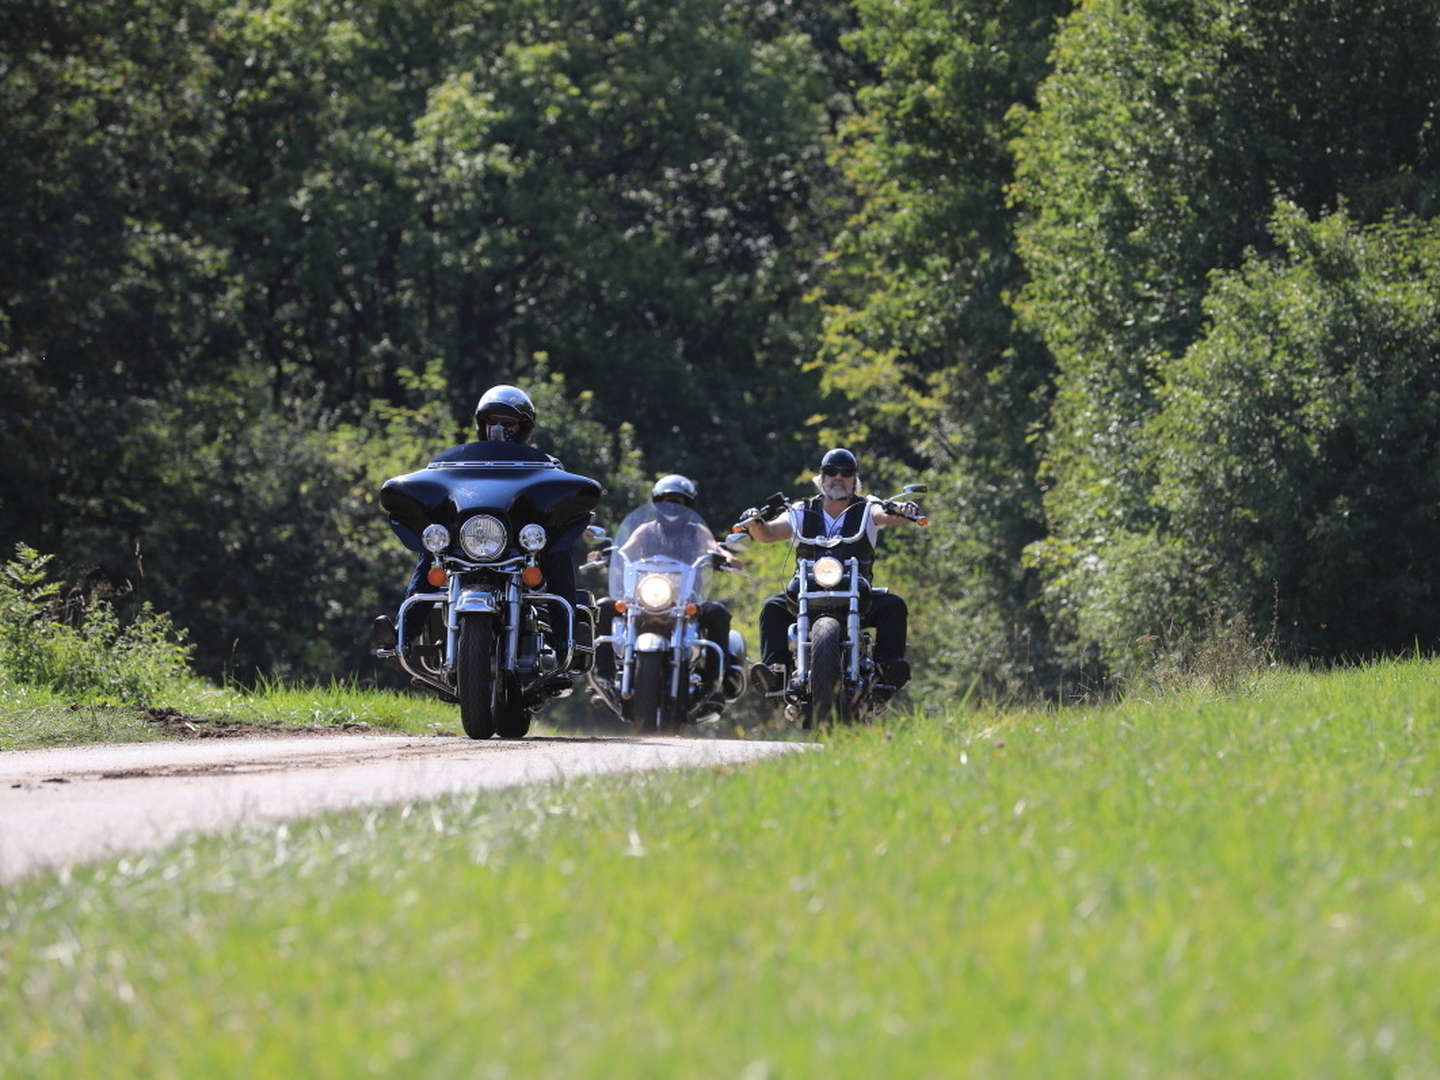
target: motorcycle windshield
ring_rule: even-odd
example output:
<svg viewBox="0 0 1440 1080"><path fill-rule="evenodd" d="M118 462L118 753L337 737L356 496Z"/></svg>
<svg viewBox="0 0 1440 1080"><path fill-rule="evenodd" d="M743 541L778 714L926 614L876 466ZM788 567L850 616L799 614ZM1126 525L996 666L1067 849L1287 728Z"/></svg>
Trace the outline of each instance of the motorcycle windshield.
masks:
<svg viewBox="0 0 1440 1080"><path fill-rule="evenodd" d="M711 565L708 555L716 546L713 534L698 513L682 504L668 503L657 504L647 503L630 512L618 529L609 565L609 596L652 608L704 601L709 584ZM659 576L669 585L668 593L655 582L646 585L646 579Z"/></svg>

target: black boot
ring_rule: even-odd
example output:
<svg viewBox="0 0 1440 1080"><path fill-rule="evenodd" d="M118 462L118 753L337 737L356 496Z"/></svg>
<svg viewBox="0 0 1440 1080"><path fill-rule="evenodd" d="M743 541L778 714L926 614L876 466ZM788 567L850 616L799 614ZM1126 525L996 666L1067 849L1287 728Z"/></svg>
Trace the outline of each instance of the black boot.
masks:
<svg viewBox="0 0 1440 1080"><path fill-rule="evenodd" d="M751 679L761 687L763 693L768 694L778 693L784 689L786 681L786 675L784 666L779 664L771 665L757 663L752 666L751 673Z"/></svg>
<svg viewBox="0 0 1440 1080"><path fill-rule="evenodd" d="M878 663L880 681L898 691L902 687L910 680L910 666L905 659Z"/></svg>
<svg viewBox="0 0 1440 1080"><path fill-rule="evenodd" d="M370 643L372 652L393 652L397 644L396 628L391 617L387 615L379 615L372 621L370 633Z"/></svg>

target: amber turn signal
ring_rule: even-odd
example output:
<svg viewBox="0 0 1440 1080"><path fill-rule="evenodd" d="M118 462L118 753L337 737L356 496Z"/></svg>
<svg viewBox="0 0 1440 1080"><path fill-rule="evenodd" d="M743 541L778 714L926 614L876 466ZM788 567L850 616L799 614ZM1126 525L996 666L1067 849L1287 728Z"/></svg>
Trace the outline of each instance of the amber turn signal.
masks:
<svg viewBox="0 0 1440 1080"><path fill-rule="evenodd" d="M614 605L614 609L617 613L624 614L628 609L628 602L621 600L617 600Z"/></svg>
<svg viewBox="0 0 1440 1080"><path fill-rule="evenodd" d="M928 517L922 517L917 520L917 524L923 527L928 525Z"/></svg>
<svg viewBox="0 0 1440 1080"><path fill-rule="evenodd" d="M524 585L531 588L537 587L543 583L544 579L543 574L538 566L531 565L523 568L521 575L521 580Z"/></svg>
<svg viewBox="0 0 1440 1080"><path fill-rule="evenodd" d="M694 616L698 614L699 608L697 604L693 603L689 603L685 605L684 611L687 616Z"/></svg>
<svg viewBox="0 0 1440 1080"><path fill-rule="evenodd" d="M443 567L437 566L431 566L427 572L426 579L429 584L434 587L444 587L448 582L448 573Z"/></svg>

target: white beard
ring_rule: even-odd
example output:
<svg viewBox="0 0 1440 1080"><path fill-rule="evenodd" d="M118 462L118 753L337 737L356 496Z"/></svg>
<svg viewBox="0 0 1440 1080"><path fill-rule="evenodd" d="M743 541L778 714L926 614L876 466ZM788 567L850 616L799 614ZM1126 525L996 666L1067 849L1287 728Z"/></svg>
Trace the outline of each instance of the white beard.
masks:
<svg viewBox="0 0 1440 1080"><path fill-rule="evenodd" d="M850 482L840 477L822 478L822 490L824 495L831 500L838 501L847 500L852 493Z"/></svg>

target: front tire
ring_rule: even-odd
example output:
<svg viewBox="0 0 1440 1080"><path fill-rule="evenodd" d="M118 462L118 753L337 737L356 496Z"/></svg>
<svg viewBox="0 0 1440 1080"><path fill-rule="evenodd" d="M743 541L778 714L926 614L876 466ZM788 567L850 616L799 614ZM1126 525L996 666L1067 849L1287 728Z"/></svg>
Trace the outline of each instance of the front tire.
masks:
<svg viewBox="0 0 1440 1080"><path fill-rule="evenodd" d="M837 619L826 616L814 621L811 632L810 667L811 702L807 727L826 727L833 723L844 723L847 717L847 700L843 668L843 628Z"/></svg>
<svg viewBox="0 0 1440 1080"><path fill-rule="evenodd" d="M502 739L521 739L527 735L531 725L532 713L525 707L516 687L508 680L504 680L501 689L501 693L497 695L497 707L494 715L496 732Z"/></svg>
<svg viewBox="0 0 1440 1080"><path fill-rule="evenodd" d="M495 734L496 708L499 686L497 677L493 621L488 617L472 615L461 618L457 663L457 688L463 728L468 737L477 740L489 739Z"/></svg>
<svg viewBox="0 0 1440 1080"><path fill-rule="evenodd" d="M633 694L630 702L632 722L638 731L658 731L665 727L664 705L665 701L665 652L639 652L636 657Z"/></svg>

